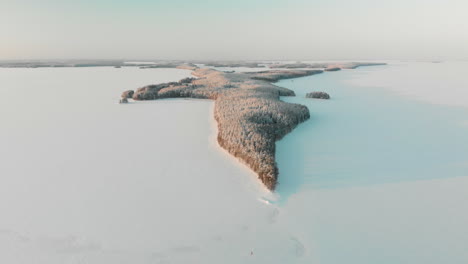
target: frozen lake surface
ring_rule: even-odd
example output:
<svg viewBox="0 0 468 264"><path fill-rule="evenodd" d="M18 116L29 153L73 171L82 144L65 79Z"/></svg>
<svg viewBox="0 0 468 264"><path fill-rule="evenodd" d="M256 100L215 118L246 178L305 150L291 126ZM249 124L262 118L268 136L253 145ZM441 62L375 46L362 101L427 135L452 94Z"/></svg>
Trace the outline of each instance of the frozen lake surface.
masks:
<svg viewBox="0 0 468 264"><path fill-rule="evenodd" d="M300 219L297 225L305 228L319 263L328 264L351 263L367 264L376 263L468 263L468 253L465 246L468 242L468 148L468 81L462 73L468 71L468 63L394 63L389 66L363 68L283 81L278 84L296 91L297 97L284 98L285 101L306 104L309 108L313 117L278 143L278 161L281 177L278 191L281 196L281 203ZM333 99L325 101L304 98L305 93L315 90L328 92Z"/></svg>
<svg viewBox="0 0 468 264"><path fill-rule="evenodd" d="M250 256L251 250L266 251L273 245L263 245L264 236L256 237L261 232L263 224L270 221L271 208L258 201L265 191L249 170L238 163L216 145L212 102L207 100L172 100L132 103L125 105L117 104L121 92L153 83L173 81L190 76L190 71L172 69L100 68L46 68L42 69L0 69L0 93L5 100L0 105L1 126L0 135L0 172L0 263L100 263L183 263L206 260L212 263L228 258L234 263ZM288 246L278 254L288 254ZM280 239L275 247L283 246Z"/></svg>
<svg viewBox="0 0 468 264"><path fill-rule="evenodd" d="M216 145L212 102L208 100L165 100L117 105L120 92L153 83L179 80L190 75L189 71L175 69L87 68L0 69L0 94L4 97L0 106L0 159L0 263L72 264L227 263L312 263L324 264L467 263L468 226L468 109L466 92L468 84L461 73L468 70L468 63L393 63L389 66L362 68L282 81L278 84L295 90L298 97L284 97L285 101L300 103L309 106L312 117L278 143L277 153L280 172L280 184L276 195L268 193L251 172ZM333 98L328 101L305 99L304 94L313 90L328 91Z"/></svg>

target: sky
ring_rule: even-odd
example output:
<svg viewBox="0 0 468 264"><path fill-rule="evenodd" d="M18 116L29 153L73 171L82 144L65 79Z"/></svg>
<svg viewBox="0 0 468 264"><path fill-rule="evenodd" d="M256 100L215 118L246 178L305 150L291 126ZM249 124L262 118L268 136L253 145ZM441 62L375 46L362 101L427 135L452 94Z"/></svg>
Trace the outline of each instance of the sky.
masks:
<svg viewBox="0 0 468 264"><path fill-rule="evenodd" d="M27 59L216 59L225 60L388 60L468 60L468 1L464 0L276 0L165 0L0 0L0 60Z"/></svg>

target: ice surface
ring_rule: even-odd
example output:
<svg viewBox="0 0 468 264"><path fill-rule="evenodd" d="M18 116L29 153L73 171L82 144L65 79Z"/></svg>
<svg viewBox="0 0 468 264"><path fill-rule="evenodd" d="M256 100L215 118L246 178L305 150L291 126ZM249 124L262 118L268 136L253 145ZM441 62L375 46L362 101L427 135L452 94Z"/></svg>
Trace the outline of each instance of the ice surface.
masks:
<svg viewBox="0 0 468 264"><path fill-rule="evenodd" d="M450 61L437 63L427 62L395 62L391 63L391 67L386 67L384 71L368 68L360 74L350 79L349 83L359 86L374 87L382 87L395 92L406 97L435 104L453 106L458 106L468 108L468 78L466 78L466 74L468 67L468 61L460 61L456 62Z"/></svg>
<svg viewBox="0 0 468 264"><path fill-rule="evenodd" d="M283 100L307 104L313 117L279 142L277 150L280 179L277 195L265 190L254 174L217 146L212 102L207 100L165 100L117 105L121 91L154 83L171 81L190 76L188 71L174 69L90 68L0 69L0 94L4 97L0 106L0 263L70 264L226 263L315 263L322 264L467 263L468 227L468 202L467 113L460 103L427 104L420 97L422 75L426 86L449 78L443 94L456 94L462 90L452 79L459 64L442 63L436 64L402 63L397 65L351 70L283 81L278 84L296 90L297 97ZM303 98L311 90L322 90L331 94L332 100L320 101Z"/></svg>
<svg viewBox="0 0 468 264"><path fill-rule="evenodd" d="M304 239L322 264L420 263L433 264L444 262L461 264L468 262L468 254L464 247L468 242L468 205L468 127L460 124L466 124L468 112L462 105L468 97L460 91L466 88L466 78L460 72L468 70L468 63L413 63L409 62L330 73L280 82L279 84L296 91L297 97L283 99L289 102L306 104L311 112L311 119L300 126L277 144L277 160L280 171L279 200L281 211L298 219L294 226L302 227ZM304 94L312 90L325 91L331 95L331 100L323 101L304 98Z"/></svg>
<svg viewBox="0 0 468 264"><path fill-rule="evenodd" d="M207 100L169 100L149 102L134 102L124 105L117 104L121 91L153 83L172 81L189 76L189 71L173 69L140 70L135 68L63 68L57 69L0 69L0 92L4 99L0 107L1 124L0 137L0 182L0 263L113 263L196 263L239 263L255 258L256 262L262 260L284 259L295 252L288 231L272 232L271 222L276 209L259 202L258 198L270 195L252 173L216 145L212 102ZM271 248L276 249L275 254L270 253Z"/></svg>

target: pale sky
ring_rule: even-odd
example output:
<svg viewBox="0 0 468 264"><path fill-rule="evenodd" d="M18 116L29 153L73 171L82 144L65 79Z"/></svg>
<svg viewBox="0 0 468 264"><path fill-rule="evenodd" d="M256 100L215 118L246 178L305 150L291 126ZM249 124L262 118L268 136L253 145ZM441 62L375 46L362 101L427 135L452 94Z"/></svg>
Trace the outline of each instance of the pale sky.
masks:
<svg viewBox="0 0 468 264"><path fill-rule="evenodd" d="M17 59L220 59L231 60L240 59L345 60L368 59L429 60L468 59L468 0L279 0L152 0L0 0L0 60Z"/></svg>

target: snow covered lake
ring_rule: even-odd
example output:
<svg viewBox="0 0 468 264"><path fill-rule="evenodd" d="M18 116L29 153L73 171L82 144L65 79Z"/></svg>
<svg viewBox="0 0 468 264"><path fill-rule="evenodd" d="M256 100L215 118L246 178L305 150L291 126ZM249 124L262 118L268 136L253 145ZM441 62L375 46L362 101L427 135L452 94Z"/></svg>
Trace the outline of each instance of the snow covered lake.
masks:
<svg viewBox="0 0 468 264"><path fill-rule="evenodd" d="M172 100L132 103L125 105L117 104L122 91L154 83L173 81L190 76L189 70L161 69L114 68L89 68L0 69L0 93L4 99L0 107L1 126L0 135L0 263L136 263L183 262L196 259L218 261L231 256L233 263L250 255L251 250L258 244L261 251L263 237L255 237L257 227L269 221L270 208L257 200L265 190L249 170L238 163L216 145L212 102L207 100Z"/></svg>
<svg viewBox="0 0 468 264"><path fill-rule="evenodd" d="M276 195L268 193L253 173L217 146L212 102L208 100L165 100L117 105L121 91L155 83L173 81L190 76L190 71L173 69L89 68L0 69L0 94L4 97L0 106L0 213L0 263L76 264L223 263L312 263L324 264L467 263L468 226L468 108L467 83L462 73L468 69L468 63L393 63L389 66L362 68L282 81L279 85L295 90L297 95L283 100L307 105L313 116L278 143L277 153L280 172L280 184ZM304 98L305 93L315 90L326 91L333 97L330 101L322 101Z"/></svg>
<svg viewBox="0 0 468 264"><path fill-rule="evenodd" d="M362 68L290 80L281 81L279 85L295 90L298 97L283 100L308 105L312 115L311 120L301 125L277 144L278 162L281 176L278 191L284 208L298 219L296 225L304 228L303 236L310 238L308 245L313 245L313 253L321 264L422 263L468 263L468 224L468 125L468 81L463 73L468 71L468 63L392 63L388 66ZM303 98L306 93L315 90L328 92L332 99L324 101Z"/></svg>

